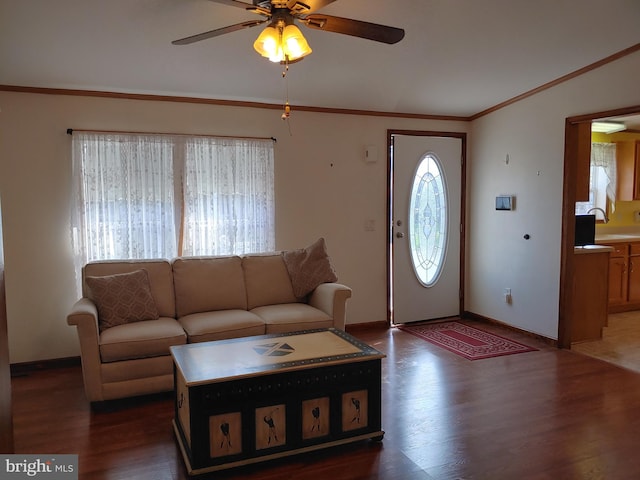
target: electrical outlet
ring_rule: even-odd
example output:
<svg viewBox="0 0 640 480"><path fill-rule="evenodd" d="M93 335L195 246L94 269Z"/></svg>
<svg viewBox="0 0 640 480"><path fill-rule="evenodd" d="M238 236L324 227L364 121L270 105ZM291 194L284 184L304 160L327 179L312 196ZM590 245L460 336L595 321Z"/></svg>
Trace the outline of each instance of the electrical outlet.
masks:
<svg viewBox="0 0 640 480"><path fill-rule="evenodd" d="M640 211L634 211L633 214L634 222L636 223L640 223Z"/></svg>

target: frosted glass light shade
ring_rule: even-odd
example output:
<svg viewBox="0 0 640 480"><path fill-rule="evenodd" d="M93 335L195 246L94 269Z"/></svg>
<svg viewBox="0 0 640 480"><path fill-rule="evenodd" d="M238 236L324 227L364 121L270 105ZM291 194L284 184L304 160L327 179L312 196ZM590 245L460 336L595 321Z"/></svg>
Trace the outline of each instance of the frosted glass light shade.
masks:
<svg viewBox="0 0 640 480"><path fill-rule="evenodd" d="M312 51L307 41L297 26L290 24L285 27L282 36L285 55L288 55L290 61L296 60L310 54Z"/></svg>
<svg viewBox="0 0 640 480"><path fill-rule="evenodd" d="M292 24L283 27L268 26L263 30L254 43L254 49L262 56L268 58L273 62L283 62L287 57L290 62L301 58L311 53L312 51L299 28Z"/></svg>

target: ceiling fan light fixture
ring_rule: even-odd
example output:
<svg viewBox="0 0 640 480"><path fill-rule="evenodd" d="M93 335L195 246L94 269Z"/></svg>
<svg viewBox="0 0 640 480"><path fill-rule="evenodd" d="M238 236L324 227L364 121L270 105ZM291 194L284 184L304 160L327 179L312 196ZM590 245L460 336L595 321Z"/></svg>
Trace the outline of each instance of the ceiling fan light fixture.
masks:
<svg viewBox="0 0 640 480"><path fill-rule="evenodd" d="M288 24L284 29L282 35L282 41L285 53L290 61L293 61L304 57L313 52L306 39L298 27L292 24Z"/></svg>
<svg viewBox="0 0 640 480"><path fill-rule="evenodd" d="M258 37L254 43L254 49L262 56L268 58L271 62L279 63L286 60L291 61L297 60L311 53L312 51L299 28L292 24L287 25L277 24L267 26Z"/></svg>
<svg viewBox="0 0 640 480"><path fill-rule="evenodd" d="M279 40L278 41L279 34L276 28L272 26L267 26L260 34L254 43L254 49L262 56L271 59L276 57L277 53Z"/></svg>

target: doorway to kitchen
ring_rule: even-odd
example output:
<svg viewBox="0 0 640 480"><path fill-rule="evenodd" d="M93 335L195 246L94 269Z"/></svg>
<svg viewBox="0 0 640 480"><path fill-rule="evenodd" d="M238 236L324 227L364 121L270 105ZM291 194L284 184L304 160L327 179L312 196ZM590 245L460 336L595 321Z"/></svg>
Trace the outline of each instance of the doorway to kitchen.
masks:
<svg viewBox="0 0 640 480"><path fill-rule="evenodd" d="M640 105L625 108L600 112L567 118L565 126L565 159L564 163L562 233L560 288L560 301L558 329L558 346L565 348L572 348L572 324L580 319L575 318L573 307L575 303L573 288L575 273L574 252L576 200L578 196L577 186L589 184L589 174L591 142L591 122L598 120L609 120L640 115Z"/></svg>

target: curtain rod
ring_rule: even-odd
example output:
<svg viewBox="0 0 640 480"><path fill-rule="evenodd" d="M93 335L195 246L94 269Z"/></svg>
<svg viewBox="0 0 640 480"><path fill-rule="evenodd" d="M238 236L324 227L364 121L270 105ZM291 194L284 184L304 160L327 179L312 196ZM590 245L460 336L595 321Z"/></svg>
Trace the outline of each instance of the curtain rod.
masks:
<svg viewBox="0 0 640 480"><path fill-rule="evenodd" d="M68 135L72 135L74 131L78 132L93 133L122 134L158 135L186 136L195 137L208 137L223 138L236 139L259 140L271 140L277 143L277 139L274 137L258 137L236 136L213 135L197 134L171 133L158 133L142 132L120 131L111 131L93 130L75 129L69 128L65 131Z"/></svg>

